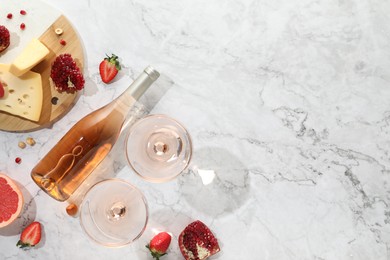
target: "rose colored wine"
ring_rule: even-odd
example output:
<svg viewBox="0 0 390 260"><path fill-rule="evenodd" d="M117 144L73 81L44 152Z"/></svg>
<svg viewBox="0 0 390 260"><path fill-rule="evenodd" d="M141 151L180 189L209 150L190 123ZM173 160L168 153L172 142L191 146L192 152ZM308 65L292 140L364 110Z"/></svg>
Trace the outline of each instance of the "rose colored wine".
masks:
<svg viewBox="0 0 390 260"><path fill-rule="evenodd" d="M144 71L122 95L105 106L89 114L76 123L65 135L32 170L31 175L36 184L47 193L56 200L63 201L69 198L71 194L75 191L106 156L119 137L122 127L136 101L150 86L159 76L159 73L149 66Z"/></svg>

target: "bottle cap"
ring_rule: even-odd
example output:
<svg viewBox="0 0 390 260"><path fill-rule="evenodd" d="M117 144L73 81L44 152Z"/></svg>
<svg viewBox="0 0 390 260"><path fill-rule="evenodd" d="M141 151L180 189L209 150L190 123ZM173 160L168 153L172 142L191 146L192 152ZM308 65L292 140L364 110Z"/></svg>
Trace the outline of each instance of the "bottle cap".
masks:
<svg viewBox="0 0 390 260"><path fill-rule="evenodd" d="M158 79L157 78L160 76L159 72L152 67L150 66L149 66L145 68L144 71L144 72L148 74L150 78L154 81Z"/></svg>

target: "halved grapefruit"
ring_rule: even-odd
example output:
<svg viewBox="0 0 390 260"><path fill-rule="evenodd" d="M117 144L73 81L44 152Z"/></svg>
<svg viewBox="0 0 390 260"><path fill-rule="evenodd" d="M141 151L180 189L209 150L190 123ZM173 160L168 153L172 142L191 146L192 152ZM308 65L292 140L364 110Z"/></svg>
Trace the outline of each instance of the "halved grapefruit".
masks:
<svg viewBox="0 0 390 260"><path fill-rule="evenodd" d="M23 196L20 190L11 178L4 174L0 173L0 228L4 227L12 223L19 215L22 209L23 205Z"/></svg>

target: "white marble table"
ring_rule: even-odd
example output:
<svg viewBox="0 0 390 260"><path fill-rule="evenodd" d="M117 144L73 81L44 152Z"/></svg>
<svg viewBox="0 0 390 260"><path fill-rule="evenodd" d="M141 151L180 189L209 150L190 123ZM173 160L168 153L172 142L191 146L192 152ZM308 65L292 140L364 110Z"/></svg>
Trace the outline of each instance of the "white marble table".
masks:
<svg viewBox="0 0 390 260"><path fill-rule="evenodd" d="M8 174L22 185L26 203L17 229L0 232L0 259L151 259L144 245L156 229L170 230L174 236L168 255L161 259L182 259L177 243L177 236L189 221L200 219L210 227L219 239L222 251L210 259L362 259L390 260L390 3L386 1L316 1L312 0L238 1L182 1L166 0L160 1L44 0L66 15L79 32L86 51L86 89L72 110L50 128L27 133L0 132L0 171ZM123 154L123 136L96 172L109 172L132 183L142 189L149 203L151 220L144 234L137 242L119 249L104 248L90 241L81 229L78 218L69 217L64 210L68 203L57 202L40 190L30 178L30 171L34 166L77 120L118 96L149 63L159 70L162 76L141 101L154 113L166 114L182 122L191 134L194 144L194 157L189 171L176 180L162 184L147 183L135 175L126 164ZM38 247L26 252L15 247L22 226L34 220L40 221L44 228L43 240ZM119 55L124 68L114 83L105 86L100 80L97 67L106 52ZM216 176L211 184L203 185L197 169L215 171ZM36 140L36 146L21 150L16 143L30 136ZM18 155L23 159L20 165L13 161Z"/></svg>

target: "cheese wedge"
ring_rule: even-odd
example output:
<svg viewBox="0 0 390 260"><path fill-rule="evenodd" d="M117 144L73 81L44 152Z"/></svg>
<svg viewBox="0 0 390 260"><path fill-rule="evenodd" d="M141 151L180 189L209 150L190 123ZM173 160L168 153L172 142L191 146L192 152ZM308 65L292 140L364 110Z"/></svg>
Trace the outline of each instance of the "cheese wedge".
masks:
<svg viewBox="0 0 390 260"><path fill-rule="evenodd" d="M22 51L16 58L11 65L10 72L16 76L20 76L24 74L44 59L50 52L48 48L37 39L33 38L27 46Z"/></svg>
<svg viewBox="0 0 390 260"><path fill-rule="evenodd" d="M37 73L29 71L25 73L20 77L17 77L13 74L9 72L10 65L0 64L0 80L4 83L3 86L5 91L4 95L0 100L0 110L33 121L39 121L41 113L43 100L43 92L41 75Z"/></svg>

